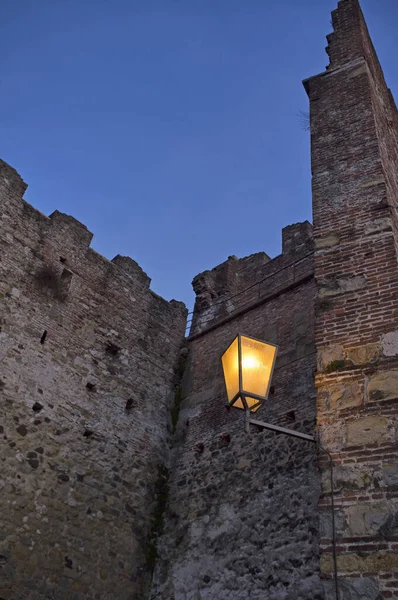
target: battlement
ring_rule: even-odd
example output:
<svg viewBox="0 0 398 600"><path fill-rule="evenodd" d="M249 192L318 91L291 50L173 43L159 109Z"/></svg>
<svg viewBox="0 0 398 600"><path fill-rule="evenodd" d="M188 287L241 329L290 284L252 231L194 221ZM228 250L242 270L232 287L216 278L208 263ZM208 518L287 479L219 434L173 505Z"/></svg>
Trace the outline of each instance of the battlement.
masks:
<svg viewBox="0 0 398 600"><path fill-rule="evenodd" d="M118 287L128 294L149 291L151 279L132 258L119 255L109 260L90 247L94 235L84 224L73 217L56 210L49 216L45 215L24 200L23 196L28 186L14 168L0 160L0 206L3 214L2 223L5 232L20 244L26 244L30 251L27 255L27 259L33 256L42 260L47 269L51 269L57 277L61 277L66 267L72 274L84 279L89 284L97 283L101 280L106 283L104 290ZM165 301L157 295L151 294L151 299L158 299L163 307L168 306L168 311L184 314L186 310L182 303ZM121 284L126 288L120 288Z"/></svg>
<svg viewBox="0 0 398 600"><path fill-rule="evenodd" d="M368 43L370 40L363 14L358 0L341 0L338 4L338 8L332 11L332 24L335 31L327 36L328 45L326 51L330 59L330 65L326 68L331 69L340 67L349 62L363 57L365 50L364 45Z"/></svg>
<svg viewBox="0 0 398 600"><path fill-rule="evenodd" d="M311 82L327 74L347 69L353 69L352 74L347 76L349 80L368 73L373 77L375 88L385 88L382 93L386 96L383 101L384 107L391 111L390 118L395 121L397 127L398 119L395 101L390 89L386 85L383 72L376 53L360 4L358 0L340 0L337 10L332 11L332 18L333 32L326 36L328 44L325 50L329 57L329 62L324 73L309 78L303 81L306 91L310 96ZM314 92L314 99L317 93L316 88Z"/></svg>
<svg viewBox="0 0 398 600"><path fill-rule="evenodd" d="M28 186L23 180L16 170L7 163L0 159L0 187L3 188L3 192L13 198L17 198L22 199L23 196Z"/></svg>
<svg viewBox="0 0 398 600"><path fill-rule="evenodd" d="M306 221L285 227L282 231L282 254L272 259L263 252L239 259L232 255L228 260L209 271L204 272L196 276L192 283L196 296L196 300L190 332L190 336L203 332L209 327L235 314L239 311L248 309L254 304L263 300L311 275L313 271L312 261L313 253L313 240L312 225Z"/></svg>

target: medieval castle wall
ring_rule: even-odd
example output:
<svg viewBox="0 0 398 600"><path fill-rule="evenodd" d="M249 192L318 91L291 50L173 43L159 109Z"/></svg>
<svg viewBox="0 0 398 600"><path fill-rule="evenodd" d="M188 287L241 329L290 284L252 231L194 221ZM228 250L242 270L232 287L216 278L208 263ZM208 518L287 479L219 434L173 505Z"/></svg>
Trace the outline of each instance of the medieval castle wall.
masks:
<svg viewBox="0 0 398 600"><path fill-rule="evenodd" d="M213 599L235 598L257 600L290 598L305 599L323 597L319 571L317 505L320 493L316 445L269 432L253 430L250 437L244 432L244 412L235 409L227 410L220 356L238 332L278 344L279 351L269 403L255 415L261 419L309 433L314 431L316 396L314 381L316 362L314 339L314 306L317 292L313 272L313 243L310 223L302 223L286 228L283 233L283 254L272 260L265 260L262 254L239 260L232 257L224 264L195 278L194 285L199 292L190 340L190 356L184 384L184 399L180 414L165 530L159 544L159 554L152 597L160 600ZM241 276L246 264L252 275L248 282Z"/></svg>
<svg viewBox="0 0 398 600"><path fill-rule="evenodd" d="M164 301L149 290L150 279L131 258L117 256L111 262L90 249L91 233L75 219L57 212L46 218L22 199L26 186L13 168L0 161L0 438L2 442L0 484L0 600L105 600L113 598L136 600L335 600L330 464L314 444L253 427L245 434L243 412L226 408L220 356L238 332L278 344L279 352L269 400L257 415L262 420L311 434L317 430L333 461L339 600L379 600L398 596L398 431L397 426L398 368L398 117L357 0L341 0L333 14L333 32L328 38L330 63L325 72L303 82L310 99L313 190L313 223L299 223L283 229L282 254L273 259L263 252L241 259L234 257L193 279L196 302L187 340L183 340L187 312L181 303Z"/></svg>
<svg viewBox="0 0 398 600"><path fill-rule="evenodd" d="M0 399L1 462L0 485L0 544L1 564L0 597L6 600L47 598L62 599L142 599L150 570L148 563L155 493L159 466L164 463L170 426L170 409L173 399L179 353L187 314L183 304L173 301L169 303L149 291L150 280L133 260L118 256L110 262L89 248L92 234L72 217L56 212L47 218L21 199L26 185L13 169L0 162L0 245Z"/></svg>
<svg viewBox="0 0 398 600"><path fill-rule="evenodd" d="M191 360L180 426L181 444L175 466L167 526L155 580L156 598L256 598L260 599L336 598L333 560L330 465L326 457L316 459L313 448L267 432L253 432L249 439L243 432L242 416L236 411L222 413L220 407L225 397L219 356L238 332L280 344L281 353L274 377L274 393L260 416L266 421L299 427L301 431L312 431L314 411L323 446L331 453L335 468L333 482L336 506L338 587L341 598L373 600L396 597L398 592L397 465L398 316L397 219L398 128L396 106L387 88L357 0L342 0L333 15L334 34L328 35L330 64L325 73L304 82L310 96L315 254L306 259L316 275L292 290L286 281L267 278L277 262L285 263L287 251L272 261L262 254L238 261L232 256L226 263L195 278L194 287L198 295L191 330ZM294 271L304 258L286 230L287 243L297 250L283 274ZM322 592L317 569L317 526L320 532ZM308 339L299 337L295 320L302 315ZM318 512L315 507L318 497L317 463L321 467L322 489ZM316 370L316 406L311 369ZM251 276L241 277L246 265ZM303 340L308 356L300 353Z"/></svg>

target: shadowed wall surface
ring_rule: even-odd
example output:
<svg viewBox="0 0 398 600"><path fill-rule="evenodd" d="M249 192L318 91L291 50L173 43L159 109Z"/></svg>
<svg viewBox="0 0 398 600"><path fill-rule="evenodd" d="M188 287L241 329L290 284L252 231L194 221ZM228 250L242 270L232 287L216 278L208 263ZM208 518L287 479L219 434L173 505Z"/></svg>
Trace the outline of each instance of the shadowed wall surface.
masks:
<svg viewBox="0 0 398 600"><path fill-rule="evenodd" d="M179 351L185 326L186 312L184 305L173 301L169 304L149 291L150 280L133 260L119 256L110 262L88 248L92 235L83 225L71 217L55 212L48 219L21 199L26 186L14 169L0 162L1 251L0 272L0 397L2 457L1 480L1 567L0 596L6 598L103 599L114 598L141 599L148 583L147 557L158 468L164 461Z"/></svg>

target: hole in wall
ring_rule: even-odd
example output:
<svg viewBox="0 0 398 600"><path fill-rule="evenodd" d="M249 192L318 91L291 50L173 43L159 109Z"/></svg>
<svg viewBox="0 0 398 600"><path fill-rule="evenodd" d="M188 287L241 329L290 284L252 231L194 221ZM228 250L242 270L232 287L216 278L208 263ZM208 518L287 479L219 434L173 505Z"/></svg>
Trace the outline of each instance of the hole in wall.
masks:
<svg viewBox="0 0 398 600"><path fill-rule="evenodd" d="M111 343L108 343L106 347L106 352L108 355L115 356L120 352L121 348L115 344Z"/></svg>
<svg viewBox="0 0 398 600"><path fill-rule="evenodd" d="M195 446L195 451L198 455L203 453L204 451L204 444L202 443L200 443Z"/></svg>
<svg viewBox="0 0 398 600"><path fill-rule="evenodd" d="M91 391L95 391L96 386L95 385L95 384L91 382L87 382L86 385L87 390Z"/></svg>
<svg viewBox="0 0 398 600"><path fill-rule="evenodd" d="M60 257L60 262L62 263L66 263L67 261L67 259L65 257L61 256Z"/></svg>
<svg viewBox="0 0 398 600"><path fill-rule="evenodd" d="M270 394L274 394L275 392L275 387L273 386L271 386L269 392Z"/></svg>
<svg viewBox="0 0 398 600"><path fill-rule="evenodd" d="M128 410L132 409L134 405L134 400L131 398L129 398L126 402L125 409Z"/></svg>
<svg viewBox="0 0 398 600"><path fill-rule="evenodd" d="M294 411L290 411L286 413L286 418L288 422L295 422L295 413Z"/></svg>
<svg viewBox="0 0 398 600"><path fill-rule="evenodd" d="M218 441L218 446L219 448L223 448L229 445L231 441L231 439L230 434L226 433L225 433L221 435Z"/></svg>
<svg viewBox="0 0 398 600"><path fill-rule="evenodd" d="M44 331L41 337L40 342L43 345L45 342L47 335L47 330L44 330Z"/></svg>
<svg viewBox="0 0 398 600"><path fill-rule="evenodd" d="M89 437L93 436L94 432L93 431L86 428L83 434L83 437L89 438Z"/></svg>

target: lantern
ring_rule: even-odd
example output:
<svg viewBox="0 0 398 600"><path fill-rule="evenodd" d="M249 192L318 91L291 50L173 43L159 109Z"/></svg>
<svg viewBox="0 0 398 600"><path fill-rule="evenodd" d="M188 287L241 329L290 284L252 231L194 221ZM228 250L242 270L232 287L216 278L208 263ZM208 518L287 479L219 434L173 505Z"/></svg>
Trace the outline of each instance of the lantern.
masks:
<svg viewBox="0 0 398 600"><path fill-rule="evenodd" d="M228 404L240 409L256 412L267 399L277 353L277 346L249 337L239 334L229 346L222 356L222 363L227 394Z"/></svg>

